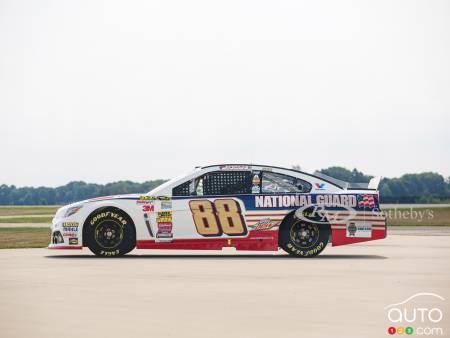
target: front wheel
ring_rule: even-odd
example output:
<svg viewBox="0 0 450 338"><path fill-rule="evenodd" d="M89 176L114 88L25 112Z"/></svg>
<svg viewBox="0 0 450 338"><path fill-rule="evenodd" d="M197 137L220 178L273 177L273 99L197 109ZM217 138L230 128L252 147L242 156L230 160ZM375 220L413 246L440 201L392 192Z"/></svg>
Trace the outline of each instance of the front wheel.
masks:
<svg viewBox="0 0 450 338"><path fill-rule="evenodd" d="M279 244L282 249L293 256L304 257L314 257L321 253L325 248L328 242L330 234L330 226L327 224L308 222L298 219L292 214L285 220L280 228L279 239Z"/></svg>
<svg viewBox="0 0 450 338"><path fill-rule="evenodd" d="M98 210L91 216L85 225L86 229L85 234L86 244L92 252L98 256L111 257L122 256L129 252L135 247L136 235L134 225L131 219L127 214L120 210L113 208L110 209Z"/></svg>

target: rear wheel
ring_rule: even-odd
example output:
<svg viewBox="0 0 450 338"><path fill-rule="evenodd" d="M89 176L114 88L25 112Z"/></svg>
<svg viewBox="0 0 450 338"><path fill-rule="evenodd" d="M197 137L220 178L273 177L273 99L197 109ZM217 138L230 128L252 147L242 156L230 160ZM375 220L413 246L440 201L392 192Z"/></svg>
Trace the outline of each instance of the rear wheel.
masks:
<svg viewBox="0 0 450 338"><path fill-rule="evenodd" d="M92 214L88 221L86 222L84 235L86 244L93 253L99 256L112 257L121 256L129 252L135 247L136 235L134 225L130 217L120 209L112 208L99 210Z"/></svg>
<svg viewBox="0 0 450 338"><path fill-rule="evenodd" d="M298 219L293 214L289 215L280 228L279 237L279 245L283 250L292 255L300 257L314 257L321 253L325 248L328 242L330 233L330 226L327 224L308 222Z"/></svg>

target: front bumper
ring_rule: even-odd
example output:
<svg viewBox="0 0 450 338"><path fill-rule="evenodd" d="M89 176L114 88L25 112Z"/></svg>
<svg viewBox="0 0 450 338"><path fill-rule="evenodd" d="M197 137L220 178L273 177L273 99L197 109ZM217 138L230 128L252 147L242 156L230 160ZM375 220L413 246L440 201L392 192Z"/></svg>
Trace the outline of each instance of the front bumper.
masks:
<svg viewBox="0 0 450 338"><path fill-rule="evenodd" d="M74 218L57 219L55 218L52 223L51 230L51 234L50 243L47 249L82 249L82 230L81 223Z"/></svg>

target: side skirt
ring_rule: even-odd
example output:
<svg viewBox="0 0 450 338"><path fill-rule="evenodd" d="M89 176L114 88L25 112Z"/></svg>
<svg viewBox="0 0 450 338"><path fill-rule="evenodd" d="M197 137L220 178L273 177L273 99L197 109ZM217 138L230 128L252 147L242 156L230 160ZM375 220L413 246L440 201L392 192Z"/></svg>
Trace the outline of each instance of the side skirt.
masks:
<svg viewBox="0 0 450 338"><path fill-rule="evenodd" d="M231 237L221 238L180 239L175 239L171 242L157 242L154 240L137 240L136 245L136 249L164 249L197 250L220 250L225 247L233 247L237 250L269 251L278 251L278 231L251 231L247 237L243 238L235 238Z"/></svg>

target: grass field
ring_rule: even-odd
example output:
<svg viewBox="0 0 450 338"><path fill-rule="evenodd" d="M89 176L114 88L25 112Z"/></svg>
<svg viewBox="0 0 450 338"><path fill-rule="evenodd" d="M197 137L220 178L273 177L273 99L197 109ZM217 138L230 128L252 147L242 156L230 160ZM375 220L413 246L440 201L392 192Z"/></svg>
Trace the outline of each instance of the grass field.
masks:
<svg viewBox="0 0 450 338"><path fill-rule="evenodd" d="M386 209L382 210L386 213L388 221L388 226L450 226L450 207L443 207L441 208L408 208Z"/></svg>
<svg viewBox="0 0 450 338"><path fill-rule="evenodd" d="M53 217L59 207L60 206L0 206L0 223L39 223L50 224Z"/></svg>
<svg viewBox="0 0 450 338"><path fill-rule="evenodd" d="M13 216L42 215L54 215L60 206L0 206L0 216Z"/></svg>
<svg viewBox="0 0 450 338"><path fill-rule="evenodd" d="M0 249L21 248L40 248L47 247L50 241L50 228L38 228L24 227L22 228L0 228Z"/></svg>
<svg viewBox="0 0 450 338"><path fill-rule="evenodd" d="M37 223L50 224L52 220L53 216L54 215L50 216L18 216L0 217L0 223Z"/></svg>

